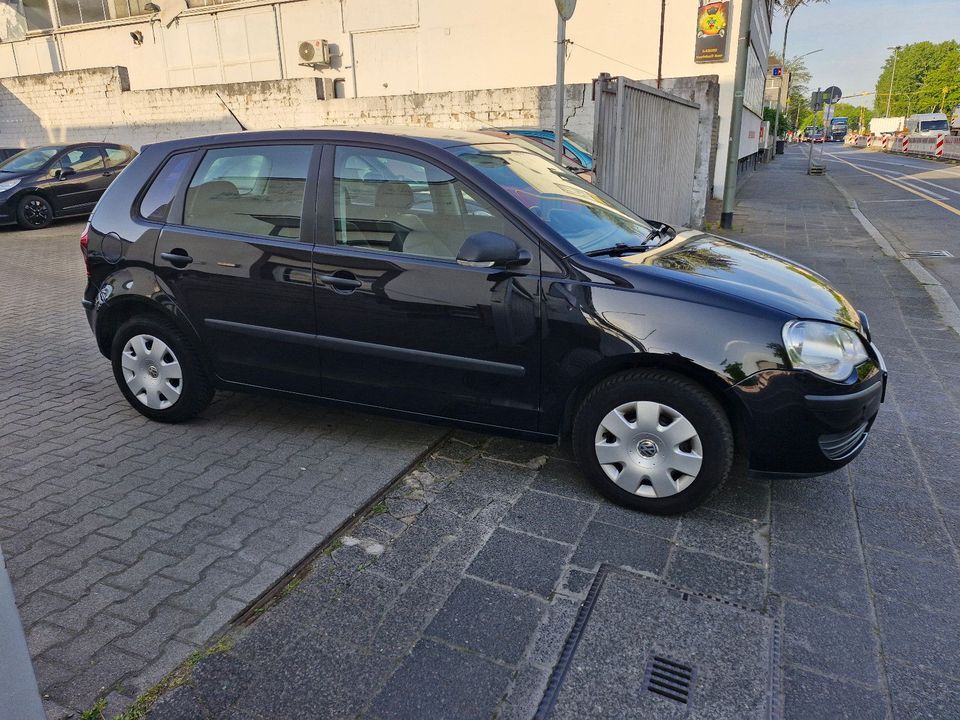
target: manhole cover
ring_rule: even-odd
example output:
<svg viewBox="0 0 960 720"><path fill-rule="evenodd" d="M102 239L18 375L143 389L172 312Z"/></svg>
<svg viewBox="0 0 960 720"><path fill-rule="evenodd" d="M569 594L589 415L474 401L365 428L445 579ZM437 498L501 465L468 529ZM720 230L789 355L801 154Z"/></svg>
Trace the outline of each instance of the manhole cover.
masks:
<svg viewBox="0 0 960 720"><path fill-rule="evenodd" d="M779 716L779 674L771 669L778 667L779 630L774 618L764 613L647 578L616 568L603 566L576 620L537 712L535 720L579 720L583 718L722 719L776 720Z"/></svg>
<svg viewBox="0 0 960 720"><path fill-rule="evenodd" d="M903 253L908 258L920 259L929 258L950 258L954 257L950 252L940 249L936 250L912 251Z"/></svg>

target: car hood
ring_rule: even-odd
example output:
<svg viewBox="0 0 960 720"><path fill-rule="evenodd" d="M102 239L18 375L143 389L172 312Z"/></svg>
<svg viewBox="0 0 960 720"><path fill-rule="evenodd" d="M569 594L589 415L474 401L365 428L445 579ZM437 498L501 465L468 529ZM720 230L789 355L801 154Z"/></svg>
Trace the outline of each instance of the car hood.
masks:
<svg viewBox="0 0 960 720"><path fill-rule="evenodd" d="M825 278L808 268L754 247L697 231L686 231L679 234L675 239L649 251L602 259L620 265L625 269L683 281L778 309L795 317L830 321L861 329L860 319L855 309Z"/></svg>
<svg viewBox="0 0 960 720"><path fill-rule="evenodd" d="M4 182L15 179L21 179L29 175L33 175L37 171L16 171L12 172L4 171L0 171L0 182Z"/></svg>

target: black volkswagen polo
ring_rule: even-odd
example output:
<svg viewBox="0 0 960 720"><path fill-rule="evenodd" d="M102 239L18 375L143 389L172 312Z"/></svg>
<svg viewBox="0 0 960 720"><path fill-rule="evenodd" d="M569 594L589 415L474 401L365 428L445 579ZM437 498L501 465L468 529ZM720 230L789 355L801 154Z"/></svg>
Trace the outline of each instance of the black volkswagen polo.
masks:
<svg viewBox="0 0 960 720"><path fill-rule="evenodd" d="M839 468L860 453L883 398L886 373L864 317L815 272L754 248L698 231L678 230L643 219L583 180L517 145L476 133L409 129L374 132L341 130L257 132L170 142L146 147L100 201L81 240L89 277L83 301L100 350L111 361L118 386L133 408L156 421L179 422L202 412L217 388L267 390L549 441L570 440L585 477L615 502L654 513L680 512L697 504L728 475L735 453L745 453L755 474L817 475Z"/></svg>
<svg viewBox="0 0 960 720"><path fill-rule="evenodd" d="M24 150L0 162L0 224L16 224L25 229L37 229L45 227L57 218L84 215L91 211L103 193L117 175L136 154L131 147L109 143L76 143L78 144L38 146Z"/></svg>

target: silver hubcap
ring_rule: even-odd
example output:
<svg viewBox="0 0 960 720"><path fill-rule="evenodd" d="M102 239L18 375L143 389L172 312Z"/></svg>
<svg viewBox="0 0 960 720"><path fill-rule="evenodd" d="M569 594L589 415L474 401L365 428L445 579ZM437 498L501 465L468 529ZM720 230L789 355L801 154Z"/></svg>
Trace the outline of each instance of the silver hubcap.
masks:
<svg viewBox="0 0 960 720"><path fill-rule="evenodd" d="M138 400L151 409L160 410L168 408L175 404L180 396L182 388L182 372L179 362L170 348L159 339L151 335L141 334L133 337L127 342L122 353L121 362L124 378L130 390Z"/></svg>
<svg viewBox="0 0 960 720"><path fill-rule="evenodd" d="M595 436L596 456L605 474L623 490L639 496L655 498L662 498L684 491L696 478L703 462L701 441L692 424L681 414L669 406L649 401L640 401L623 404L609 412L600 423Z"/></svg>

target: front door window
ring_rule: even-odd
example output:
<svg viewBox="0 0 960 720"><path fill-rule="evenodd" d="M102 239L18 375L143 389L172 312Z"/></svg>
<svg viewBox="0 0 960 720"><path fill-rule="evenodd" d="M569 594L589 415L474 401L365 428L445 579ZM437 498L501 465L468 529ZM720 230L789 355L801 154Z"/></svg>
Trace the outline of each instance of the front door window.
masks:
<svg viewBox="0 0 960 720"><path fill-rule="evenodd" d="M336 152L334 182L334 203L336 245L454 261L465 239L472 234L487 231L509 234L509 230L503 216L485 201L469 191L461 181L435 165L411 156L390 151L338 146Z"/></svg>

